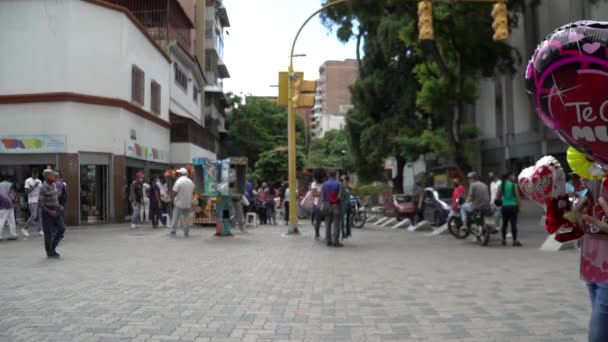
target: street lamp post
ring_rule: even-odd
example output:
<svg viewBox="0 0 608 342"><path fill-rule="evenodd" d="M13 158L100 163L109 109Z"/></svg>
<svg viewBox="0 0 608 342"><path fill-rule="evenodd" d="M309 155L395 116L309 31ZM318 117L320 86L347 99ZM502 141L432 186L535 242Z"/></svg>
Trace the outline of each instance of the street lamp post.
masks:
<svg viewBox="0 0 608 342"><path fill-rule="evenodd" d="M288 234L299 234L298 225L298 215L297 211L298 205L297 198L296 155L296 103L292 100L295 94L294 81L298 76L294 72L293 60L296 42L305 25L314 17L319 13L330 7L350 1L351 0L336 0L327 4L309 16L300 27L293 41L290 54L290 61L288 71L289 76L288 79L288 163L289 199L289 215Z"/></svg>

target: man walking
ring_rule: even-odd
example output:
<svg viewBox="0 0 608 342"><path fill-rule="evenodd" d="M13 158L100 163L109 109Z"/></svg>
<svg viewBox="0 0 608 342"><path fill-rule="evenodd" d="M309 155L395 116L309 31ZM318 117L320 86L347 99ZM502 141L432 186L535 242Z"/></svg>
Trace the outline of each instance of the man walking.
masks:
<svg viewBox="0 0 608 342"><path fill-rule="evenodd" d="M62 218L63 212L63 208L59 205L58 194L55 185L56 178L54 170L48 169L43 170L43 175L45 181L40 190L39 206L41 210L41 218L44 231L45 248L48 259L57 259L61 256L56 252L56 248L63 237L65 229Z"/></svg>
<svg viewBox="0 0 608 342"><path fill-rule="evenodd" d="M501 180L492 172L489 173L489 178L491 182L490 185L490 204L495 211L495 227L497 230L500 226L501 228L502 216L501 203L496 203L497 195L498 191L501 186Z"/></svg>
<svg viewBox="0 0 608 342"><path fill-rule="evenodd" d="M332 170L329 173L329 180L324 183L321 190L321 205L322 207L321 212L324 217L326 225L326 236L327 246L344 247L340 242L341 218L340 200L341 184L336 179L336 172Z"/></svg>
<svg viewBox="0 0 608 342"><path fill-rule="evenodd" d="M140 213L143 201L143 182L144 174L141 172L137 172L136 178L132 183L130 187L130 200L133 212L132 211L131 224L131 228L136 230L137 224L141 224Z"/></svg>
<svg viewBox="0 0 608 342"><path fill-rule="evenodd" d="M39 192L42 185L42 182L38 179L39 173L38 169L34 168L30 178L26 179L24 187L26 192L28 196L28 201L30 216L22 229L22 233L25 237L29 237L29 233L28 230L31 223L34 223L38 225L38 231L41 236L43 233L41 222L39 218L39 207L38 209Z"/></svg>
<svg viewBox="0 0 608 342"><path fill-rule="evenodd" d="M8 221L10 236L7 240L16 240L17 236L15 219L13 202L15 198L15 194L13 184L7 180L6 176L2 175L1 178L2 182L0 182L0 240L2 240L2 235L4 228L6 222Z"/></svg>
<svg viewBox="0 0 608 342"><path fill-rule="evenodd" d="M195 187L193 182L188 177L188 172L185 168L181 168L176 172L182 176L178 178L173 187L174 205L173 218L170 235L172 237L176 237L176 230L181 218L184 217L184 236L189 238L189 221L190 211L192 204L193 193Z"/></svg>
<svg viewBox="0 0 608 342"><path fill-rule="evenodd" d="M470 172L467 176L470 184L469 187L468 197L466 203L463 204L460 209L461 215L461 219L464 225L468 225L467 219L469 214L475 210L485 208L489 208L490 204L489 190L487 185L480 181L478 176L476 172Z"/></svg>

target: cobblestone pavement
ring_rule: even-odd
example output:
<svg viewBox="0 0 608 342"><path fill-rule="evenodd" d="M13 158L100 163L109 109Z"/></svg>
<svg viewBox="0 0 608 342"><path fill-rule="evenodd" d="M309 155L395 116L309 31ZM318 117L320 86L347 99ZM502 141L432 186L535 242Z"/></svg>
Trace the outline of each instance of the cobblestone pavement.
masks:
<svg viewBox="0 0 608 342"><path fill-rule="evenodd" d="M211 229L195 229L189 238L170 239L162 230L144 229L135 233L123 225L69 230L60 248L61 260L44 259L41 237L0 242L0 341L374 341L450 341L454 342L511 341L584 341L589 311L585 289L578 277L578 254L573 250L546 254L537 250L543 235L541 229L532 226L523 232L523 248L502 247L495 243L485 248L468 241L457 241L449 236L429 237L423 233L368 227L354 232L354 238L346 241L344 248L330 248L313 240L310 226L303 226L304 237L285 237L285 227L259 227L231 238L215 238Z"/></svg>

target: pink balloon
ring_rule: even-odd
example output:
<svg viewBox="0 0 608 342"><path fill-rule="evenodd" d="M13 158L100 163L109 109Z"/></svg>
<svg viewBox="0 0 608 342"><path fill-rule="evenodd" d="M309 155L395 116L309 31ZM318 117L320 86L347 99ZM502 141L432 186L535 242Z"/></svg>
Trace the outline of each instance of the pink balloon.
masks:
<svg viewBox="0 0 608 342"><path fill-rule="evenodd" d="M526 70L526 78L527 88L535 103L538 115L542 118L546 125L552 129L567 143L596 161L608 164L608 90L608 44L606 39L597 39L608 35L608 22L579 21L562 27L551 34L539 45Z"/></svg>

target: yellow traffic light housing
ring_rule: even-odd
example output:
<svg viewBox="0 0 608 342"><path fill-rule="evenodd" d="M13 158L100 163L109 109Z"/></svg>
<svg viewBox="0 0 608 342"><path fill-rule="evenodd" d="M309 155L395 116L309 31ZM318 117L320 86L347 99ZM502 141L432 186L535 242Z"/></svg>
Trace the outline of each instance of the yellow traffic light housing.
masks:
<svg viewBox="0 0 608 342"><path fill-rule="evenodd" d="M433 20L432 2L429 0L419 0L418 3L418 18L419 38L421 41L434 39Z"/></svg>
<svg viewBox="0 0 608 342"><path fill-rule="evenodd" d="M509 27L508 14L507 3L501 1L494 4L493 9L491 14L494 19L492 26L494 32L493 39L496 41L505 41L509 39Z"/></svg>
<svg viewBox="0 0 608 342"><path fill-rule="evenodd" d="M288 86L289 80L288 82L289 73L286 71L283 71L279 72L279 80L278 84L279 92L277 102L279 106L287 106L288 104Z"/></svg>
<svg viewBox="0 0 608 342"><path fill-rule="evenodd" d="M313 107L315 101L316 81L304 80L303 77L303 73L294 73L292 83L293 81L293 92L292 101L297 108L302 107Z"/></svg>

